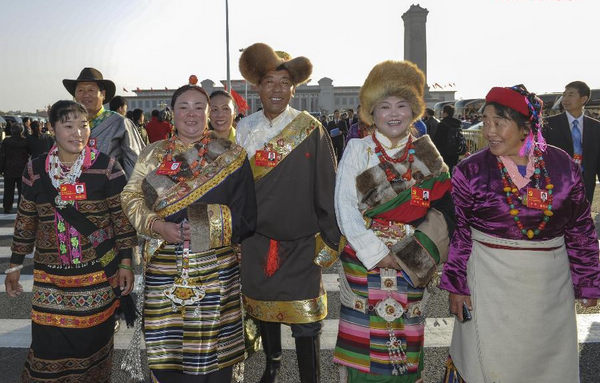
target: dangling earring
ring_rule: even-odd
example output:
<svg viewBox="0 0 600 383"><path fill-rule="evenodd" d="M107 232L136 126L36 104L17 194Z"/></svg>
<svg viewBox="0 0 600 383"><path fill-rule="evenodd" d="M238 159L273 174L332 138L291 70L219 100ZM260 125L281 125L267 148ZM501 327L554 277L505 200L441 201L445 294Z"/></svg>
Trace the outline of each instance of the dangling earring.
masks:
<svg viewBox="0 0 600 383"><path fill-rule="evenodd" d="M543 153L546 149L547 145L546 141L543 136L541 130L543 129L539 128L538 127L537 134L537 145Z"/></svg>
<svg viewBox="0 0 600 383"><path fill-rule="evenodd" d="M533 146L534 139L533 136L532 130L530 129L519 152L519 155L522 157L527 156L530 152Z"/></svg>

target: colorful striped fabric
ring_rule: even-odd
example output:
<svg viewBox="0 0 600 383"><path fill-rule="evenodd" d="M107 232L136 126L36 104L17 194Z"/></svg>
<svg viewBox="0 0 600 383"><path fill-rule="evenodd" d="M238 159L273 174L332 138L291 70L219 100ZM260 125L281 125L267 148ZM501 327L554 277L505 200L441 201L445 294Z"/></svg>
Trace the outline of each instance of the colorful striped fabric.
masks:
<svg viewBox="0 0 600 383"><path fill-rule="evenodd" d="M450 356L448 356L446 363L446 368L444 376L441 383L466 383L466 381L462 379Z"/></svg>
<svg viewBox="0 0 600 383"><path fill-rule="evenodd" d="M334 354L334 362L369 374L392 376L393 365L390 361L387 345L389 334L386 321L380 317L372 310L365 314L342 305L340 314L338 338ZM351 249L347 247L340 257L345 275L352 290L355 294L368 299L368 304L372 308L380 301L388 297L388 292L381 289L381 281L378 267L369 272L356 257ZM419 378L423 367L424 318L419 316L408 319L404 316L392 322L394 334L402 343L403 348L411 365L404 375L409 379L404 382L414 382ZM398 271L396 279L397 283L397 291L391 292L391 296L405 308L409 305L419 302L423 296L423 289L411 287Z"/></svg>
<svg viewBox="0 0 600 383"><path fill-rule="evenodd" d="M428 210L426 207L414 206L410 204L411 198L411 189L406 189L400 193L394 198L385 203L370 209L365 212L365 216L372 218L376 218L385 219L391 221L408 223L416 220L426 215ZM451 188L451 184L450 177L448 172L443 172L439 176L427 180L415 186L430 190L430 200L432 203L443 197Z"/></svg>
<svg viewBox="0 0 600 383"><path fill-rule="evenodd" d="M174 246L168 246L154 254L146 270L146 285L144 315L145 321L145 336L149 366L155 375L160 376L160 371L175 371L193 375L207 374L243 361L244 353L244 342L240 302L239 266L232 250L228 247L201 253L190 253L190 282L204 287L206 295L197 305L176 306L164 294L166 288L172 285L177 274L177 259Z"/></svg>

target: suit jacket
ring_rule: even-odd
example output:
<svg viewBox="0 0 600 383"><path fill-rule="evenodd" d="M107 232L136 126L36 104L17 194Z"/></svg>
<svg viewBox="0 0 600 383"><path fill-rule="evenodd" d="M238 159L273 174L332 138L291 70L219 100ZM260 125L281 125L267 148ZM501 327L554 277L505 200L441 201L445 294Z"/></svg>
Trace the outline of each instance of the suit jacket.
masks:
<svg viewBox="0 0 600 383"><path fill-rule="evenodd" d="M592 202L596 183L596 177L600 175L600 121L584 115L583 120L583 152L582 165L584 170L583 174L583 178L586 191L586 197L590 203ZM544 136L548 144L553 145L562 149L568 153L572 158L573 154L573 143L570 126L565 112L551 117L547 118L547 124L544 129Z"/></svg>
<svg viewBox="0 0 600 383"><path fill-rule="evenodd" d="M345 137L348 132L348 128L346 124L345 120L341 119L337 121L337 123L333 120L329 121L327 128L331 136L331 131L336 128L337 128L343 133L335 137L331 137L333 146L337 156L338 161L340 160L343 152L344 147Z"/></svg>

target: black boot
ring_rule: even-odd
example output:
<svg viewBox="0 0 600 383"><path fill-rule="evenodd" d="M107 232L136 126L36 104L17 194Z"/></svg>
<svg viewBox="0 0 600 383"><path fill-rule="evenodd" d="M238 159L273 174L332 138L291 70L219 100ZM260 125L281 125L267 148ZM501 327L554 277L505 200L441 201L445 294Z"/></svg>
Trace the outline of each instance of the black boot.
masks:
<svg viewBox="0 0 600 383"><path fill-rule="evenodd" d="M259 383L278 383L278 373L280 368L282 352L281 339L281 324L279 323L259 321L262 346L266 356L266 367L262 377Z"/></svg>
<svg viewBox="0 0 600 383"><path fill-rule="evenodd" d="M309 337L299 337L295 338L296 350L300 379L301 383L320 383L320 339L319 335Z"/></svg>

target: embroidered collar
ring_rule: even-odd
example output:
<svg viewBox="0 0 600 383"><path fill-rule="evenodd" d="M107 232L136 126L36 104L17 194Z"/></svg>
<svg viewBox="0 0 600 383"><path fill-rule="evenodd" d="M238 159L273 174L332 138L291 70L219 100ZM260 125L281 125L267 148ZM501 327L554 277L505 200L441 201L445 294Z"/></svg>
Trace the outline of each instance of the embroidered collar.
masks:
<svg viewBox="0 0 600 383"><path fill-rule="evenodd" d="M92 130L97 126L101 124L102 122L115 113L116 112L105 110L102 106L100 110L89 123L90 129Z"/></svg>
<svg viewBox="0 0 600 383"><path fill-rule="evenodd" d="M408 140L409 135L407 135L400 140L397 144L393 145L392 144L390 140L378 130L376 128L375 133L375 135L377 139L382 145L386 150L393 150L401 148L403 148L406 144Z"/></svg>

